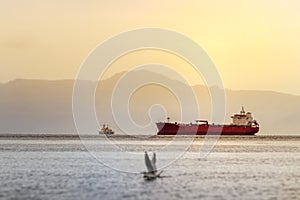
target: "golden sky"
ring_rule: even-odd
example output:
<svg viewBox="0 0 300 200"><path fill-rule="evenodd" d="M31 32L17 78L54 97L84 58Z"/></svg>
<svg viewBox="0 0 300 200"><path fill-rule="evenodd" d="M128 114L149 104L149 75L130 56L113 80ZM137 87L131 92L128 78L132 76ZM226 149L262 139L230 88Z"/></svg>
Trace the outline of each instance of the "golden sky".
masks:
<svg viewBox="0 0 300 200"><path fill-rule="evenodd" d="M34 0L1 0L0 5L0 23L1 27L0 36L0 82L6 82L17 78L38 79L74 79L81 64L93 49L108 38L121 32L144 27L156 27L170 29L188 36L202 46L215 63L222 78L225 87L232 89L247 89L272 90L300 95L300 9L300 0L240 0L180 1L168 0L164 1L156 0L149 1L133 0L92 1L66 0L46 0L42 1Z"/></svg>

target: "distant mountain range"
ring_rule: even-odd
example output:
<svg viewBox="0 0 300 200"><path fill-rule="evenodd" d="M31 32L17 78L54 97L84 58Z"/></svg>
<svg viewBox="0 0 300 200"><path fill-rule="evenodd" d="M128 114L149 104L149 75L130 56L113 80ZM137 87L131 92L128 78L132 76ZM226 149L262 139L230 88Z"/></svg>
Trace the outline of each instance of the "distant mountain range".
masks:
<svg viewBox="0 0 300 200"><path fill-rule="evenodd" d="M72 96L74 80L57 80L53 81L41 80L28 80L18 79L4 84L0 84L0 133L75 133L76 129L74 124L72 110ZM269 91L253 91L245 90L237 91L226 89L227 102L226 103L226 122L230 124L230 116L235 113L241 111L241 106L245 107L246 111L251 111L261 126L260 134L300 134L300 96L292 95ZM148 109L154 104L163 104L172 120L176 121L180 120L180 111L179 104L174 95L157 85L154 84L141 88L133 94L129 102L129 107L132 119L137 123L143 125L147 124L149 120ZM111 100L111 96L114 86L123 74L121 73L100 82L96 94L96 109L100 124L105 123L109 123L114 130L118 131L110 110ZM199 101L200 114L202 119L210 119L210 97L206 86L197 85L192 87ZM146 76L152 76L156 79L163 79L166 83L171 84L175 87L183 89L188 86L178 80L174 80L162 75L147 71L136 71L135 81L141 80ZM117 98L117 102L125 106L127 100ZM165 114L160 116L155 116L158 120L164 120ZM87 130L97 133L98 130ZM149 134L154 134L155 128L153 123L153 133Z"/></svg>

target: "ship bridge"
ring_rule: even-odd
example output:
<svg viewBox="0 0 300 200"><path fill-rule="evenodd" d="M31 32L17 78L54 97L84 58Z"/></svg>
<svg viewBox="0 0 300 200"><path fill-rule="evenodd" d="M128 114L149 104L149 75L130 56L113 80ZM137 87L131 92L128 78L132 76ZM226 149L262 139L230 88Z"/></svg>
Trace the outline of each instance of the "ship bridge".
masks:
<svg viewBox="0 0 300 200"><path fill-rule="evenodd" d="M232 120L232 125L243 126L254 125L258 125L258 123L253 119L251 111L246 113L243 106L242 109L240 112L240 114L236 114L233 116L231 116Z"/></svg>

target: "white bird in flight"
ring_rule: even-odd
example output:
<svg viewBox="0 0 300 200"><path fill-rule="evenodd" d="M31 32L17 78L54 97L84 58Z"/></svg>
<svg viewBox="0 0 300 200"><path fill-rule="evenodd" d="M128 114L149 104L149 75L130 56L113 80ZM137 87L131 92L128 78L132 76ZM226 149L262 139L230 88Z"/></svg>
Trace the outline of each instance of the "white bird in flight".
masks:
<svg viewBox="0 0 300 200"><path fill-rule="evenodd" d="M156 162L156 155L154 151L153 156L151 160L150 160L149 156L147 152L145 152L145 163L147 170L147 172L142 173L144 174L144 178L148 179L146 180L151 180L156 178L159 177L162 172L162 171L158 173L157 171Z"/></svg>

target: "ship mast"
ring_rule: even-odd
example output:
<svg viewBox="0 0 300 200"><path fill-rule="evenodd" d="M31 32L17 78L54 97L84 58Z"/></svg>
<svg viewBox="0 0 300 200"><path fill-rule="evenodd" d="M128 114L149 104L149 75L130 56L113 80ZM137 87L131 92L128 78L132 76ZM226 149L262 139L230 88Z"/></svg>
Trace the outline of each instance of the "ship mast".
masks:
<svg viewBox="0 0 300 200"><path fill-rule="evenodd" d="M245 113L244 107L242 105L242 109L240 113L244 115Z"/></svg>

